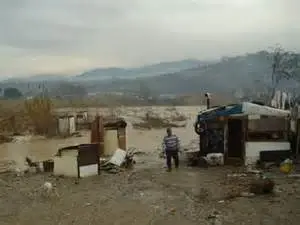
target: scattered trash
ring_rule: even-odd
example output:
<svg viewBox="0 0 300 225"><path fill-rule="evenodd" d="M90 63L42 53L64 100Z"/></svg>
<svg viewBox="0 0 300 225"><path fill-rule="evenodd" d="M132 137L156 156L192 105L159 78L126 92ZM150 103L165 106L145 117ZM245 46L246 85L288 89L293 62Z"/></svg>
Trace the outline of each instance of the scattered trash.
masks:
<svg viewBox="0 0 300 225"><path fill-rule="evenodd" d="M282 193L283 191L283 190L277 187L278 188L274 188L274 192L277 193Z"/></svg>
<svg viewBox="0 0 300 225"><path fill-rule="evenodd" d="M206 217L208 218L206 219L215 219L219 216L219 212L215 210L214 211Z"/></svg>
<svg viewBox="0 0 300 225"><path fill-rule="evenodd" d="M229 174L226 176L231 177L247 177L247 174L243 173L237 174L239 173L232 173L234 174Z"/></svg>
<svg viewBox="0 0 300 225"><path fill-rule="evenodd" d="M248 192L241 192L240 196L243 197L253 197L256 195L254 193Z"/></svg>
<svg viewBox="0 0 300 225"><path fill-rule="evenodd" d="M292 173L293 168L293 164L292 160L288 159L284 160L280 165L280 170L282 173L289 174L291 171Z"/></svg>
<svg viewBox="0 0 300 225"><path fill-rule="evenodd" d="M28 157L26 157L25 160L27 164L29 167L29 172L32 173L41 172L41 169L39 163L35 162Z"/></svg>
<svg viewBox="0 0 300 225"><path fill-rule="evenodd" d="M53 194L57 197L59 197L59 195L56 189L52 183L50 182L45 182L39 189L43 190L42 191L42 196L46 197L48 197L46 198L51 197L52 193Z"/></svg>
<svg viewBox="0 0 300 225"><path fill-rule="evenodd" d="M16 167L15 170L16 177L17 175L19 177L24 175L25 173L25 171L20 169L21 168Z"/></svg>
<svg viewBox="0 0 300 225"><path fill-rule="evenodd" d="M262 174L262 171L253 169L248 168L250 169L247 169L247 173L256 174Z"/></svg>
<svg viewBox="0 0 300 225"><path fill-rule="evenodd" d="M207 216L207 220L211 223L210 224L216 225L220 225L222 224L220 216L220 213L217 211L213 211L212 213Z"/></svg>
<svg viewBox="0 0 300 225"><path fill-rule="evenodd" d="M112 157L109 161L109 163L111 163L112 164L120 167L123 162L125 161L126 155L126 151L125 151L121 149L117 149Z"/></svg>
<svg viewBox="0 0 300 225"><path fill-rule="evenodd" d="M76 137L83 137L83 136L79 131L75 131L75 132L71 134L71 136Z"/></svg>
<svg viewBox="0 0 300 225"><path fill-rule="evenodd" d="M213 166L217 166L224 165L224 155L221 153L210 153L208 154L207 154L206 158L209 165Z"/></svg>
<svg viewBox="0 0 300 225"><path fill-rule="evenodd" d="M168 213L173 214L177 211L176 210L175 208L172 208L168 210Z"/></svg>
<svg viewBox="0 0 300 225"><path fill-rule="evenodd" d="M44 190L48 191L47 192L51 191L53 187L52 183L48 182L45 182L43 185Z"/></svg>
<svg viewBox="0 0 300 225"><path fill-rule="evenodd" d="M99 159L103 162L105 163L101 164L101 170L103 170L112 173L118 173L123 168L128 168L132 167L135 162L134 157L135 153L135 149L133 148L131 148L126 151L121 149L117 149L111 159L105 162L104 161L104 159Z"/></svg>

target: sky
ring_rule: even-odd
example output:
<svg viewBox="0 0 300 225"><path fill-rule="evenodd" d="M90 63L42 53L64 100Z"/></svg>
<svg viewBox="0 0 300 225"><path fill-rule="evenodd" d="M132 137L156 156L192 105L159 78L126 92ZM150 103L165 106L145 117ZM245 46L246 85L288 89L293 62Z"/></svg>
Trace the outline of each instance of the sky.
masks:
<svg viewBox="0 0 300 225"><path fill-rule="evenodd" d="M0 77L26 76L36 74L75 74L91 68L102 67L130 67L189 58L204 60L216 59L225 56L230 56L263 50L278 44L289 50L300 51L300 15L297 10L300 6L300 0L0 0Z"/></svg>

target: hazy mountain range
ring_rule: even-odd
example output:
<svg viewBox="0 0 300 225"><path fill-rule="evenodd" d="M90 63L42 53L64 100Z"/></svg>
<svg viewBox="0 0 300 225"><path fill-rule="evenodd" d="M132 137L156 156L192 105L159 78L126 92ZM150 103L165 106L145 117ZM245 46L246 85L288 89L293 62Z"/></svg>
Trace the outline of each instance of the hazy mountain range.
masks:
<svg viewBox="0 0 300 225"><path fill-rule="evenodd" d="M3 82L21 82L19 81L28 82L55 81L63 80L68 81L84 81L89 80L94 81L112 79L128 79L146 77L154 76L169 73L179 72L180 71L201 66L210 62L204 62L194 59L187 59L185 60L169 62L162 62L157 64L147 65L135 68L121 68L115 67L103 68L99 68L91 69L82 73L78 75L69 76L54 74L47 74L30 76L23 78L12 78L4 80Z"/></svg>
<svg viewBox="0 0 300 225"><path fill-rule="evenodd" d="M19 79L10 79L2 82L0 87L14 86L25 92L31 91L35 93L34 89L40 87L41 82L49 89L57 87L60 82L68 82L78 84L86 88L87 92L110 92L114 91L131 92L136 92L140 91L141 87L147 87L152 93L159 94L168 94L199 93L205 91L224 93L231 93L237 90L244 89L242 90L262 89L270 84L271 78L271 68L272 62L265 51L234 57L229 57L213 62L205 62L192 59L170 62L166 62L135 68L98 68L89 70L81 74L72 76L52 75L38 75L27 78ZM282 82L286 85L294 85L296 82Z"/></svg>

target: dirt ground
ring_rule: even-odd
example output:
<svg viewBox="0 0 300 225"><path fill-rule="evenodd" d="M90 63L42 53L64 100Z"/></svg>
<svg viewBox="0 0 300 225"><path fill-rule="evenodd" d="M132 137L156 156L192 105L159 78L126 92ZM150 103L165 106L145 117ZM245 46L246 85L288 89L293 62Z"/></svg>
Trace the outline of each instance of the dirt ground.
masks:
<svg viewBox="0 0 300 225"><path fill-rule="evenodd" d="M153 155L147 155L138 157L135 168L116 174L110 174L103 172L98 176L78 180L69 178L54 177L49 174L30 174L20 177L10 174L0 175L0 224L42 225L89 224L165 224L186 224L264 224L268 225L281 224L299 224L300 214L300 180L293 178L288 178L281 174L275 173L276 189L274 194L254 197L243 197L227 199L227 195L234 186L233 181L228 180L228 175L239 170L239 168L226 167L196 168L187 168L182 161L180 170L169 173L164 171L163 162ZM41 187L45 181L49 181L55 186L58 196L53 193L49 195L45 195Z"/></svg>

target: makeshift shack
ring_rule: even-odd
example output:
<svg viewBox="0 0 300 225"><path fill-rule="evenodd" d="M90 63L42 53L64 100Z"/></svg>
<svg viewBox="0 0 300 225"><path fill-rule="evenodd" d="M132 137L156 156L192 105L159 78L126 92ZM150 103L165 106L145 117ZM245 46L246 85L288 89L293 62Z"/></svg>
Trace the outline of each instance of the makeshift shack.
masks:
<svg viewBox="0 0 300 225"><path fill-rule="evenodd" d="M95 120L94 120L92 124L91 137L91 142L94 143L99 143L99 151L101 156L109 156L113 155L115 151L119 148L123 150L126 150L126 130L127 124L125 120L120 118L119 119L109 120L104 120L103 117L97 116Z"/></svg>
<svg viewBox="0 0 300 225"><path fill-rule="evenodd" d="M64 116L59 116L58 119L58 131L59 135L70 135L75 133L76 132L76 128L75 117L70 115L66 115Z"/></svg>
<svg viewBox="0 0 300 225"><path fill-rule="evenodd" d="M53 160L54 162L54 175L61 175L80 178L94 175L98 175L100 172L100 165L98 149L98 144L83 144L75 146L71 146L59 149Z"/></svg>
<svg viewBox="0 0 300 225"><path fill-rule="evenodd" d="M282 110L269 107L248 102L243 102L245 103L217 107L206 110L199 113L195 125L195 132L200 135L200 155L205 156L209 153L223 153L225 162L228 164L236 162L246 165L256 164L258 160L271 161L279 161L286 158L290 153L290 144L288 140L289 124L289 111Z"/></svg>

